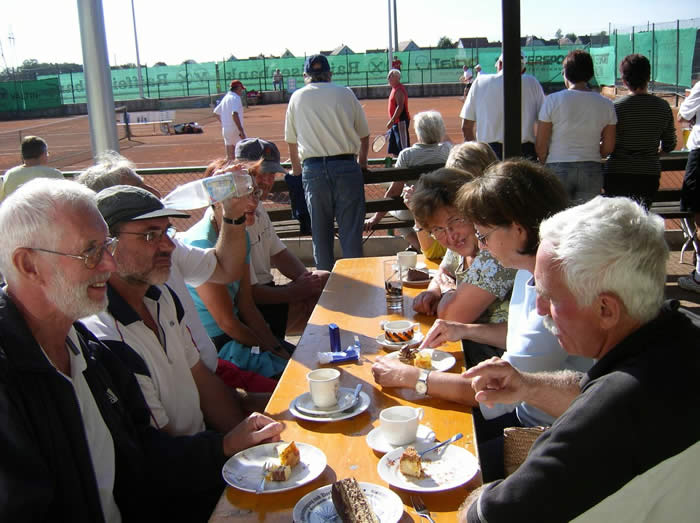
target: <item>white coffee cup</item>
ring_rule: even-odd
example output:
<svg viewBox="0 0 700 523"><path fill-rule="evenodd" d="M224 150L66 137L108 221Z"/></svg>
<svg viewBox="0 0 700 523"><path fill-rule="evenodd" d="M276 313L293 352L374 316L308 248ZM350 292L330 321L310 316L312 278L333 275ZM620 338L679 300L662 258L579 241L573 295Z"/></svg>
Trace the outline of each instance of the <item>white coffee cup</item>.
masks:
<svg viewBox="0 0 700 523"><path fill-rule="evenodd" d="M404 445L415 441L419 424L424 414L423 408L419 407L401 406L395 406L384 409L380 412L380 424L381 432L385 440L392 445Z"/></svg>
<svg viewBox="0 0 700 523"><path fill-rule="evenodd" d="M326 368L313 370L307 374L307 379L309 384L311 397L314 404L320 408L328 408L337 405L339 394L339 388L340 371L336 369Z"/></svg>
<svg viewBox="0 0 700 523"><path fill-rule="evenodd" d="M404 269L411 268L415 268L417 263L417 253L412 251L402 251L397 254L397 261L400 267Z"/></svg>

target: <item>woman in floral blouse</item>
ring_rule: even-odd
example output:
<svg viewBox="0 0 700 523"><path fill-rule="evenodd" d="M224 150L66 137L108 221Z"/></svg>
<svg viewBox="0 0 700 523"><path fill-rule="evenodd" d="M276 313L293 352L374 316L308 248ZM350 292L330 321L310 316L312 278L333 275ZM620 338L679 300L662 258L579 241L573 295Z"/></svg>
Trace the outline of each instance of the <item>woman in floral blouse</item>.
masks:
<svg viewBox="0 0 700 523"><path fill-rule="evenodd" d="M509 299L516 271L502 267L486 249L480 251L473 224L460 214L455 206L455 199L460 187L473 179L472 174L455 169L444 168L433 172L424 174L418 182L411 200L411 208L417 222L448 250L436 275L427 289L414 299L414 311L445 319L467 323L501 323L507 320Z"/></svg>

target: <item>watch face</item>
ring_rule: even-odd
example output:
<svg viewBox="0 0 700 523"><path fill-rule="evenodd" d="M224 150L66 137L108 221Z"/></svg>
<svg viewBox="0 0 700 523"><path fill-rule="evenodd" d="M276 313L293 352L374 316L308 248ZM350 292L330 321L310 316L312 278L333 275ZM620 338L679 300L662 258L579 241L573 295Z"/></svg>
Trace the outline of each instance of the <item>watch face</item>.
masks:
<svg viewBox="0 0 700 523"><path fill-rule="evenodd" d="M418 381L415 386L416 392L420 393L421 394L425 394L427 391L427 386L425 382L423 381Z"/></svg>

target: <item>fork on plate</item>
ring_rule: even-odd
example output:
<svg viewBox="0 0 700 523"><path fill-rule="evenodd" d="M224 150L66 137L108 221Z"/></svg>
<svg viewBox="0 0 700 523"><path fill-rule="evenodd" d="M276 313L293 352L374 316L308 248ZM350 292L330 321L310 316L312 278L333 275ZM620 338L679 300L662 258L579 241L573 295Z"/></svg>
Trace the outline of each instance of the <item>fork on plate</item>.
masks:
<svg viewBox="0 0 700 523"><path fill-rule="evenodd" d="M435 523L431 516L422 499L420 496L411 496L411 499L415 512L420 516L427 519L430 523Z"/></svg>
<svg viewBox="0 0 700 523"><path fill-rule="evenodd" d="M268 473L273 467L272 463L266 461L263 466L263 475L261 480L258 486L255 491L255 494L259 494L263 492L264 490L265 485L266 477Z"/></svg>

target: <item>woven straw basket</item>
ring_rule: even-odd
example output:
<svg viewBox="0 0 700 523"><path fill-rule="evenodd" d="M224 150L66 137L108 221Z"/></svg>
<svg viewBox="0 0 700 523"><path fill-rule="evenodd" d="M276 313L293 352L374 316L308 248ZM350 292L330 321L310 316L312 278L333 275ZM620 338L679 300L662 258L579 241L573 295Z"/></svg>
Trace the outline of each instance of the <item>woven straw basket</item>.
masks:
<svg viewBox="0 0 700 523"><path fill-rule="evenodd" d="M512 427L504 429L504 470L506 477L514 472L526 458L533 443L547 428L546 427Z"/></svg>

